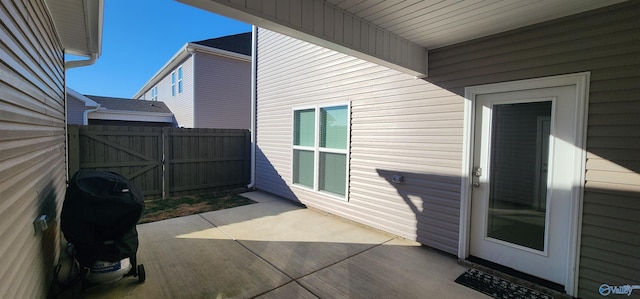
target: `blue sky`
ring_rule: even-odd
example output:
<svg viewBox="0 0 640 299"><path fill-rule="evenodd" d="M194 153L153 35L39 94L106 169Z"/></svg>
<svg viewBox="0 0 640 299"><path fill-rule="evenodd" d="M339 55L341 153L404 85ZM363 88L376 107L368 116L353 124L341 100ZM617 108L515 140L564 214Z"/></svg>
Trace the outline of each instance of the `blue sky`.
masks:
<svg viewBox="0 0 640 299"><path fill-rule="evenodd" d="M82 94L130 98L187 42L202 40L251 31L250 25L171 0L105 0L102 48L102 54L95 64L67 70L66 85Z"/></svg>

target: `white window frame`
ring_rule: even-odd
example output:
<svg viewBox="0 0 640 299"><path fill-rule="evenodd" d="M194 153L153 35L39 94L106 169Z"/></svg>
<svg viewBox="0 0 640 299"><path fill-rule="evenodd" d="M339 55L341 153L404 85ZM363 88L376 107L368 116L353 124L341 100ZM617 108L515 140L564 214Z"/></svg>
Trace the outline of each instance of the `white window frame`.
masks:
<svg viewBox="0 0 640 299"><path fill-rule="evenodd" d="M159 87L155 86L153 88L152 86L151 93L151 100L153 101L157 101L158 99L158 88Z"/></svg>
<svg viewBox="0 0 640 299"><path fill-rule="evenodd" d="M171 83L171 93L172 97L175 97L176 95L176 76L175 71L173 72L171 72L171 79L170 77Z"/></svg>
<svg viewBox="0 0 640 299"><path fill-rule="evenodd" d="M178 74L177 76L178 94L182 94L184 89L183 82L183 69L181 65L177 70Z"/></svg>
<svg viewBox="0 0 640 299"><path fill-rule="evenodd" d="M292 126L290 143L292 147L291 150L291 172L290 185L296 188L299 188L317 193L336 199L343 201L348 201L349 195L350 152L351 142L350 144L351 130L351 102L336 102L338 103L316 104L318 105L296 107L292 108L291 113ZM347 132L346 149L320 148L320 109L325 108L337 107L340 106L347 106ZM319 189L320 177L319 178L320 158L320 153L327 153L344 154L346 159L345 176L345 192L344 196ZM310 110L311 109L315 110L314 125L314 146L306 146L294 145L295 133L295 112L302 110ZM294 183L294 150L301 150L312 151L314 156L313 188Z"/></svg>

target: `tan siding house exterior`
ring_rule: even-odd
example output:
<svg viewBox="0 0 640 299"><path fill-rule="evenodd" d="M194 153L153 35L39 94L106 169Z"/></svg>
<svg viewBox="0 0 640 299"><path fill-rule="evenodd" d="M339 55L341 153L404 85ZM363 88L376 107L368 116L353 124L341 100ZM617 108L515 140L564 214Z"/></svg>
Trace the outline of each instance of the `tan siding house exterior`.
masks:
<svg viewBox="0 0 640 299"><path fill-rule="evenodd" d="M426 80L461 95L465 86L497 82L588 71L591 79L590 84L586 147L586 172L583 193L583 205L579 267L579 295L584 298L599 297L598 289L601 284L620 285L632 282L640 276L640 222L637 216L640 211L640 142L640 121L640 34L640 5L634 3L606 8L529 27L488 38L430 51L430 78Z"/></svg>
<svg viewBox="0 0 640 299"><path fill-rule="evenodd" d="M62 18L60 12L68 12L78 8L74 3L63 1L51 4L44 1L4 1L0 7L0 95L0 262L0 298L46 298L54 267L58 260L60 240L59 216L64 198L67 178L66 169L65 128L65 50L74 51L79 55L98 57L100 41L95 52L85 53L82 46L69 46L63 42L76 37L67 31L61 21L73 21ZM88 16L94 11L96 16L101 15L102 1L95 1L95 11L89 8L76 16L89 24L101 27L102 23ZM43 230L34 226L34 221L42 217L48 228ZM93 39L82 36L84 43L91 43Z"/></svg>
<svg viewBox="0 0 640 299"><path fill-rule="evenodd" d="M193 93L195 99L202 99L194 102L194 110L198 112L194 114L194 127L203 128L225 128L248 129L251 122L251 92L250 83L251 77L250 60L229 58L221 56L201 54L194 55Z"/></svg>
<svg viewBox="0 0 640 299"><path fill-rule="evenodd" d="M407 238L458 256L466 238L461 232L463 180L461 171L465 166L465 101L465 89L473 86L571 74L586 74L588 92L583 100L587 105L584 182L578 188L576 231L576 293L570 290L573 295L585 298L597 298L600 284L621 285L637 283L640 276L640 157L640 58L640 3L632 1L521 28L486 37L429 50L428 76L422 79L263 28L258 29L256 81L256 188ZM294 111L315 105L337 104L349 104L350 117L348 176L348 193L343 199L294 184L294 150ZM403 177L401 185L391 180L396 174Z"/></svg>

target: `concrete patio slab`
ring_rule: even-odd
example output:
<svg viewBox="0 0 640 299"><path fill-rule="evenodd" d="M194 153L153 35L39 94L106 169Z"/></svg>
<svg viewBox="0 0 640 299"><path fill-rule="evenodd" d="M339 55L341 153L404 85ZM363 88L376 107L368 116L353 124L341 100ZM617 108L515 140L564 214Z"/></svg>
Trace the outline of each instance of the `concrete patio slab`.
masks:
<svg viewBox="0 0 640 299"><path fill-rule="evenodd" d="M85 291L84 298L489 298L484 295L455 283L454 279L467 269L456 263L454 257L423 247L416 243L321 212L301 206L263 192L252 192L246 197L261 198L257 204L138 225L140 245L137 258L146 268L147 280L140 285L135 278L127 277L114 284L96 286Z"/></svg>
<svg viewBox="0 0 640 299"><path fill-rule="evenodd" d="M318 270L395 238L393 235L383 233L352 223L348 221L289 203L280 201L268 202L269 208L265 209L266 203L240 207L231 213L226 210L205 213L201 215L247 248L294 279ZM249 220L244 220L247 214L253 217Z"/></svg>
<svg viewBox="0 0 640 299"><path fill-rule="evenodd" d="M282 201L282 199L276 196L263 192L246 192L241 194L241 195L254 201L259 203L263 202L278 201Z"/></svg>
<svg viewBox="0 0 640 299"><path fill-rule="evenodd" d="M457 264L455 259L445 256L441 253L421 246L417 243L401 239L395 239L326 268L299 279L298 282L320 298L487 298L487 296L473 290L461 286L453 281L467 269Z"/></svg>
<svg viewBox="0 0 640 299"><path fill-rule="evenodd" d="M138 284L135 278L125 278L113 285L104 285L87 289L85 298L248 298L274 289L291 281L287 276L231 239L223 232L214 227L203 218L197 215L138 225L140 244L138 259L146 267L147 279L143 284Z"/></svg>
<svg viewBox="0 0 640 299"><path fill-rule="evenodd" d="M314 299L319 298L314 295L296 282L292 282L285 285L267 293L254 298L265 299L281 299L286 298L309 299Z"/></svg>

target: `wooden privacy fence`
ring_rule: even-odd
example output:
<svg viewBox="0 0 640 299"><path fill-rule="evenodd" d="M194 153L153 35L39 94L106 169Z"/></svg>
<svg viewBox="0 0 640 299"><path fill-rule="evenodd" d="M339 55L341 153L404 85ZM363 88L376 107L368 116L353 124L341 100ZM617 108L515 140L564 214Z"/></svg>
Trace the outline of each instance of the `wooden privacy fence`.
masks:
<svg viewBox="0 0 640 299"><path fill-rule="evenodd" d="M122 174L142 189L146 198L156 198L186 195L192 195L243 187L249 182L250 162L250 131L241 129L195 129L113 126L86 126L68 125L69 152L69 171L71 175L80 169L90 169L112 171Z"/></svg>

